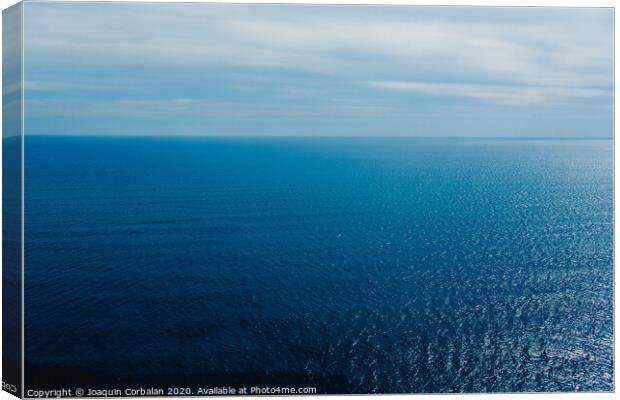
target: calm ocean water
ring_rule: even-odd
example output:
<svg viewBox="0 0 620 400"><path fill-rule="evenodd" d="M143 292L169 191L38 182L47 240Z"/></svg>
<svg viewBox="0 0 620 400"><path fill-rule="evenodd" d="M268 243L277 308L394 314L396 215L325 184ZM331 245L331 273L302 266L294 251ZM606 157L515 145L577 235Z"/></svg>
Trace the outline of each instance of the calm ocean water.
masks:
<svg viewBox="0 0 620 400"><path fill-rule="evenodd" d="M243 376L267 376L287 387L286 377L305 377L321 390L348 392L418 392L612 390L612 287L612 141L361 138L203 138L199 139L27 137L25 142L26 368L85 369L117 378L129 376Z"/></svg>

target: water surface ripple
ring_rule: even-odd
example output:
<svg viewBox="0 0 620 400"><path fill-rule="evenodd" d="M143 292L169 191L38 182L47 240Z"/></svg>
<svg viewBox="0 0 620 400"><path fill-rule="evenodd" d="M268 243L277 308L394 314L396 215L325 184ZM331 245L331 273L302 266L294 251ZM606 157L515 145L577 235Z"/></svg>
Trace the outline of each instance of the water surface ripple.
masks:
<svg viewBox="0 0 620 400"><path fill-rule="evenodd" d="M192 374L293 375L321 379L342 376L341 392L439 392L612 390L613 308L612 229L612 141L361 138L220 138L200 139L27 137L25 150L26 252L26 358L31 367L87 368L118 377L134 374L180 376Z"/></svg>

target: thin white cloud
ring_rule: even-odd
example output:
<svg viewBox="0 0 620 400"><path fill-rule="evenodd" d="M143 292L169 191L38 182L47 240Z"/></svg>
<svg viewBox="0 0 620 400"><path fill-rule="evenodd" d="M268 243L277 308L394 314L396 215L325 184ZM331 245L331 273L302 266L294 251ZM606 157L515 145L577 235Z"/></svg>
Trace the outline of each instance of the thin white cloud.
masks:
<svg viewBox="0 0 620 400"><path fill-rule="evenodd" d="M567 98L597 97L612 96L612 91L603 89L591 89L568 87L549 87L492 85L479 84L437 83L406 81L376 81L369 84L374 87L391 90L421 93L434 96L468 98L490 103L506 105L533 105L541 103L557 102Z"/></svg>
<svg viewBox="0 0 620 400"><path fill-rule="evenodd" d="M147 117L152 118L165 116L170 117L210 117L294 116L356 115L360 112L378 114L388 111L389 107L355 99L333 99L324 104L312 104L312 106L281 101L272 103L244 105L236 102L198 98L138 99L100 99L63 98L59 99L26 99L26 104L30 113L34 113L39 116L86 117Z"/></svg>
<svg viewBox="0 0 620 400"><path fill-rule="evenodd" d="M264 134L299 132L307 134L376 134L383 131L393 134L513 134L604 135L611 131L613 78L613 13L609 10L541 8L523 9L494 8L348 7L260 5L73 3L69 4L26 3L25 45L27 104L30 130L47 133L51 123L58 123L54 132L133 131ZM408 101L419 94L441 98L436 101Z"/></svg>
<svg viewBox="0 0 620 400"><path fill-rule="evenodd" d="M350 16L345 13L330 13L328 7L321 13L299 7L271 6L160 5L98 6L49 7L29 3L26 9L26 48L36 61L92 63L98 65L136 65L209 66L276 67L339 76L345 75L375 79L402 77L405 73L456 75L531 85L586 87L611 85L612 37L605 13L576 10L564 18L507 21L450 19L437 12L434 18L417 18L414 8L408 11L409 19L395 14Z"/></svg>

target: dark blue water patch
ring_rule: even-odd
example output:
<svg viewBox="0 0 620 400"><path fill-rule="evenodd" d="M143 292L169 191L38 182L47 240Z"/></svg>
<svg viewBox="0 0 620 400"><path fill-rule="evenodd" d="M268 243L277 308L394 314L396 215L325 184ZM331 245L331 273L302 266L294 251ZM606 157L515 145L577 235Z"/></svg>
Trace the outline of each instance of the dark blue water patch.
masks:
<svg viewBox="0 0 620 400"><path fill-rule="evenodd" d="M255 375L306 377L320 383L325 377L343 377L339 392L435 392L612 390L613 360L613 248L612 141L369 138L165 138L27 137L25 147L26 363L35 368L84 369L119 379L135 376Z"/></svg>

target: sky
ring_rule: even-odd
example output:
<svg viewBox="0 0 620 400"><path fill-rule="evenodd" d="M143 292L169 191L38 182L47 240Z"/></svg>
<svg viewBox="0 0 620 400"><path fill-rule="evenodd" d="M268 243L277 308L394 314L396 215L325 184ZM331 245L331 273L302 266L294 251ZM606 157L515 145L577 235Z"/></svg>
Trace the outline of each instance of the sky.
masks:
<svg viewBox="0 0 620 400"><path fill-rule="evenodd" d="M613 11L609 9L377 6L82 3L26 3L24 10L24 38L25 134L54 135L169 135L388 136L613 137Z"/></svg>

